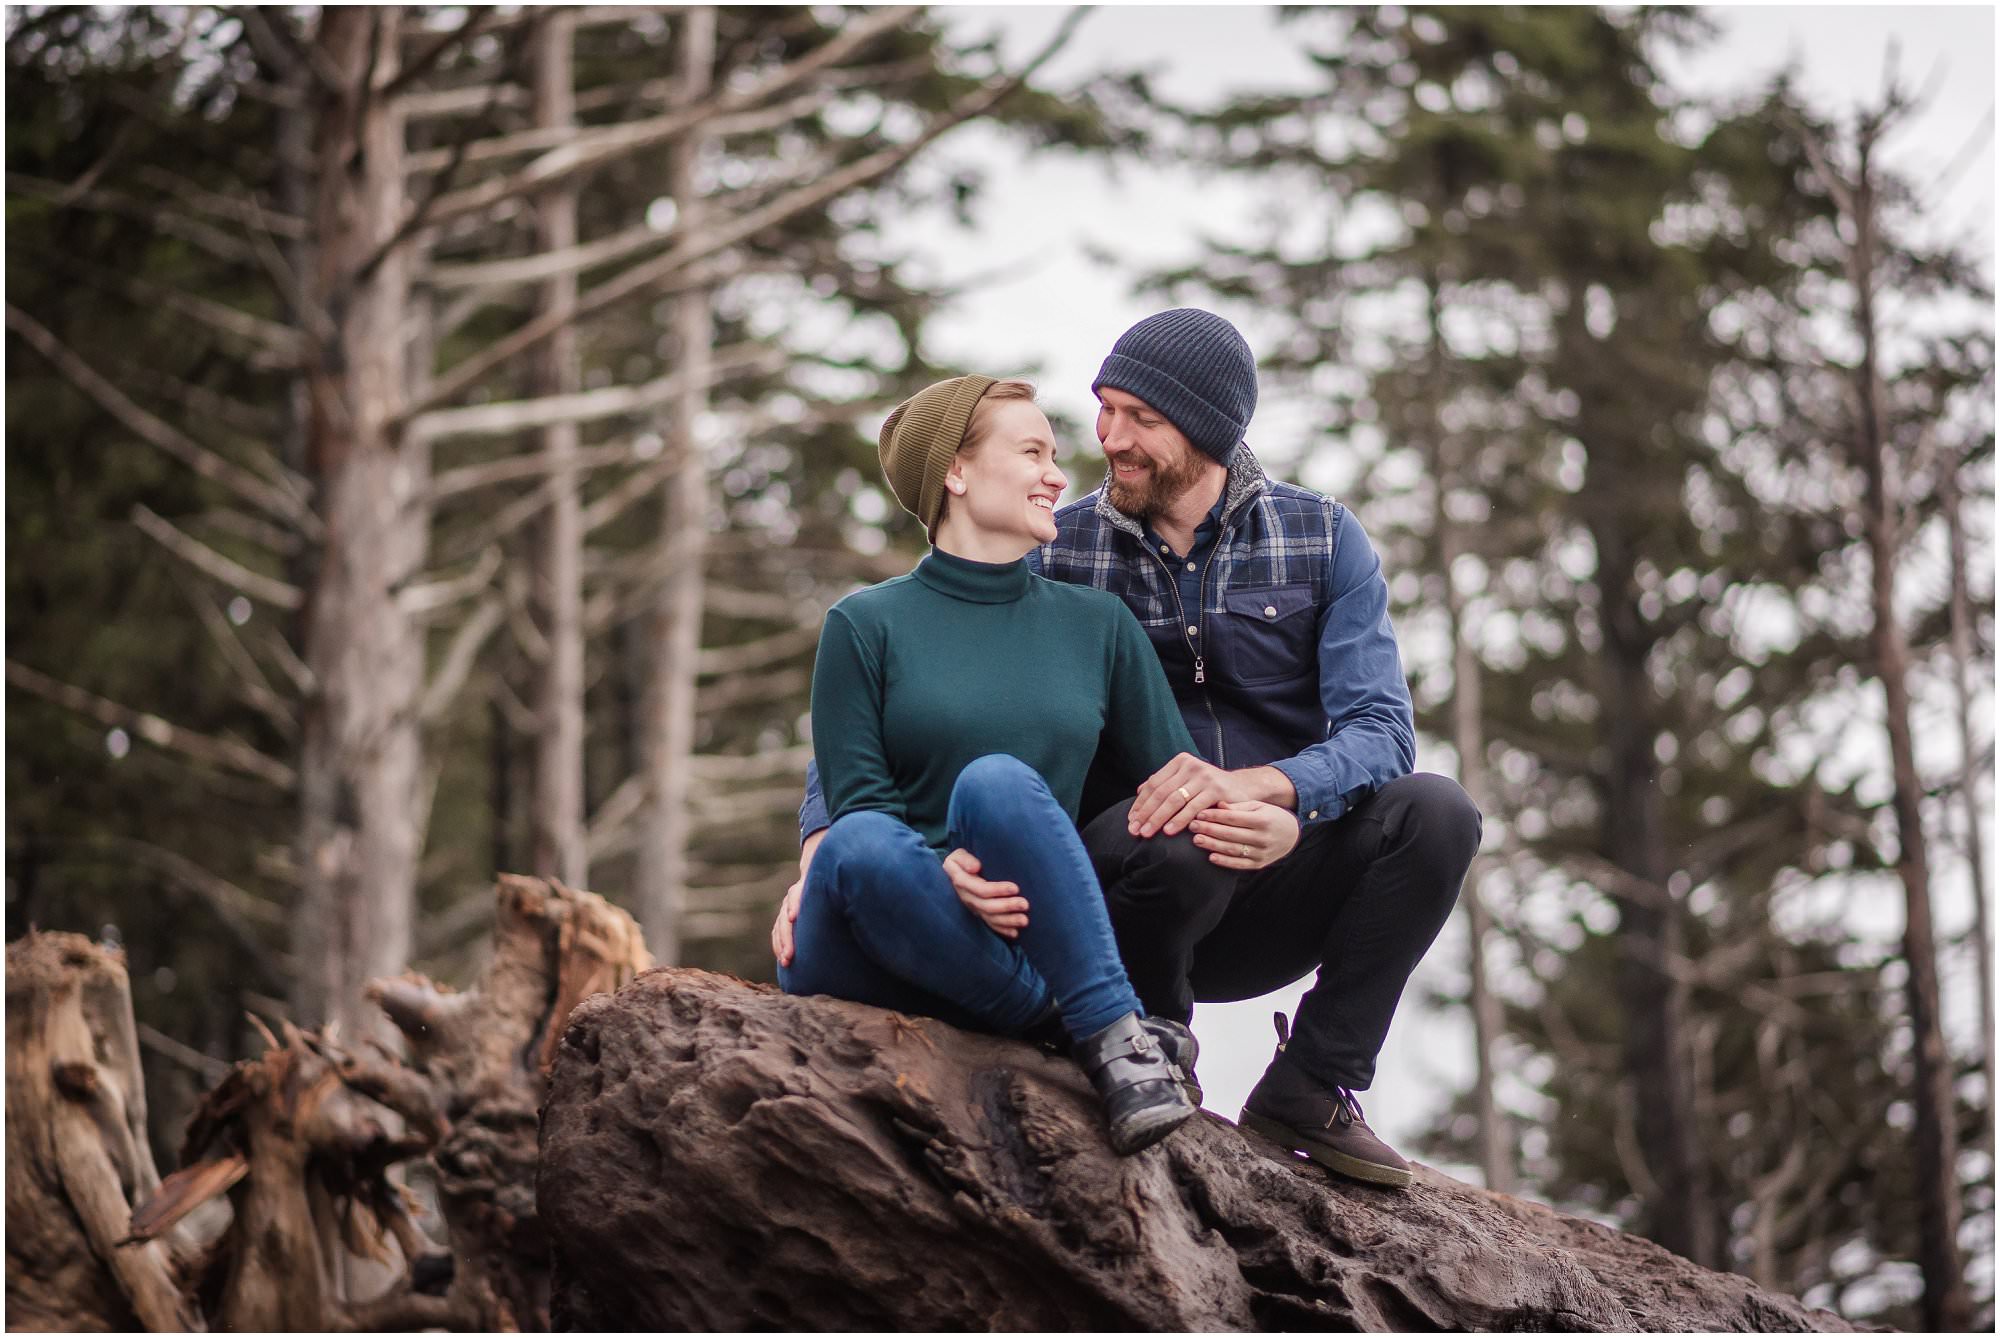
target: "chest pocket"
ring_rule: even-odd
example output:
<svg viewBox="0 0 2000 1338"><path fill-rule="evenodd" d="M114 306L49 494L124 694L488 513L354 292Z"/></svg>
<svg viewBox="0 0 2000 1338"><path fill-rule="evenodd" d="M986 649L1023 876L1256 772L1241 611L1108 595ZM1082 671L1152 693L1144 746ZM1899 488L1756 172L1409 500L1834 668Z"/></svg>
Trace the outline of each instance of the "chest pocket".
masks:
<svg viewBox="0 0 2000 1338"><path fill-rule="evenodd" d="M1294 680L1315 670L1317 625L1311 585L1228 590L1222 597L1223 608L1214 621L1218 670L1235 682L1246 686Z"/></svg>

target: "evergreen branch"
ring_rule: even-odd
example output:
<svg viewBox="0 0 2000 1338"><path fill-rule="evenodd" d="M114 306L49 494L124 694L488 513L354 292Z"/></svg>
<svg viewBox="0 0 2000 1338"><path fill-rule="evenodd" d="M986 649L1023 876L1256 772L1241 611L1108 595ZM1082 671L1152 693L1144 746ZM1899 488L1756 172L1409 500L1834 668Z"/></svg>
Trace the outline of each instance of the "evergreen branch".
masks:
<svg viewBox="0 0 2000 1338"><path fill-rule="evenodd" d="M606 418L643 412L670 400L683 392L686 377L677 371L638 386L619 386L452 409L434 409L409 421L408 432L416 439L434 441L450 437L506 435L561 424L582 424ZM711 388L727 375L746 370L776 373L788 361L784 350L770 346L745 343L715 353L704 382Z"/></svg>
<svg viewBox="0 0 2000 1338"><path fill-rule="evenodd" d="M760 675L745 674L697 685L697 708L703 717L754 703L780 701L804 695L810 688L811 672L808 666L798 666Z"/></svg>
<svg viewBox="0 0 2000 1338"><path fill-rule="evenodd" d="M163 190L195 208L231 222L262 229L290 240L306 240L311 233L306 221L265 207L246 191L246 198L240 199L215 193L177 174L155 165L139 168L136 174L138 179Z"/></svg>
<svg viewBox="0 0 2000 1338"><path fill-rule="evenodd" d="M411 91L404 96L401 110L406 120L420 120L446 117L466 113L482 113L498 107L524 107L530 102L527 92L516 84L494 82L473 85L461 88Z"/></svg>
<svg viewBox="0 0 2000 1338"><path fill-rule="evenodd" d="M765 132L812 114L830 102L837 89L818 86L811 91L775 106L715 114L703 119L690 116L688 108L642 122L626 122L593 129L571 125L539 126L476 142L459 150L439 149L412 154L406 159L405 170L412 175L430 175L448 167L454 160L473 165L531 153L544 153L554 160L556 150L569 149L571 156L597 155L586 164L566 169L557 179L672 138L698 123L704 135L720 137ZM535 188L546 188L549 182L535 181ZM472 189L486 191L485 183Z"/></svg>
<svg viewBox="0 0 2000 1338"><path fill-rule="evenodd" d="M441 547L438 557L441 562L456 561L491 546L499 544L537 517L550 504L557 492L557 480L549 478L530 491L511 501L469 533L455 538L451 544Z"/></svg>
<svg viewBox="0 0 2000 1338"><path fill-rule="evenodd" d="M49 330L10 303L6 308L6 324L45 356L64 376L136 435L183 463L200 476L227 487L244 500L316 537L318 525L300 498L269 483L192 440L138 406L62 344Z"/></svg>
<svg viewBox="0 0 2000 1338"><path fill-rule="evenodd" d="M385 98L395 97L428 73L451 48L475 35L491 18L493 5L469 6L465 18L456 29L436 36L427 46L417 53L383 89L380 95Z"/></svg>
<svg viewBox="0 0 2000 1338"><path fill-rule="evenodd" d="M814 756L812 745L807 744L745 756L714 754L698 754L688 759L693 776L705 783L730 782L778 778L803 779L805 768Z"/></svg>
<svg viewBox="0 0 2000 1338"><path fill-rule="evenodd" d="M295 735L298 720L287 702L275 692L236 630L205 589L182 574L181 583L200 620L226 661L239 677L239 694L244 701L262 714L289 740Z"/></svg>
<svg viewBox="0 0 2000 1338"><path fill-rule="evenodd" d="M454 634L443 661L424 691L420 707L420 717L427 722L433 722L442 717L456 698L470 674L480 650L505 617L502 601L497 597L490 596L480 602Z"/></svg>
<svg viewBox="0 0 2000 1338"><path fill-rule="evenodd" d="M503 201L531 194L622 156L666 142L715 117L757 107L922 12L916 6L881 10L744 91L729 93L645 121L629 122L575 135L516 172L437 198L427 222L435 226Z"/></svg>
<svg viewBox="0 0 2000 1338"><path fill-rule="evenodd" d="M478 594L490 587L502 564L502 557L497 545L486 549L471 569L457 576L416 584L406 585L394 592L398 608L407 615L420 617Z"/></svg>
<svg viewBox="0 0 2000 1338"><path fill-rule="evenodd" d="M185 1045L146 1023L136 1023L136 1038L148 1048L194 1073L211 1086L217 1083L231 1071L231 1064Z"/></svg>
<svg viewBox="0 0 2000 1338"><path fill-rule="evenodd" d="M1016 91L1065 46L1086 10L1073 10L1050 40L1018 74L990 83L937 118L908 143L886 147L762 207L686 238L667 254L627 270L581 296L572 311L551 313L531 320L511 334L457 364L437 380L426 399L409 412L415 415L455 400L482 377L577 320L642 291L688 265L752 237L853 189L886 176L952 128L988 111Z"/></svg>
<svg viewBox="0 0 2000 1338"><path fill-rule="evenodd" d="M256 258L250 245L195 217L165 208L153 201L113 189L97 188L76 192L59 184L16 173L8 173L6 179L9 188L28 196L47 200L61 209L86 208L96 212L142 220L164 234L185 240L216 258L230 264L247 264Z"/></svg>
<svg viewBox="0 0 2000 1338"><path fill-rule="evenodd" d="M698 653L696 671L699 676L716 677L747 672L770 667L812 650L818 643L820 629L816 622L809 626L791 628L762 638L732 646L701 649Z"/></svg>
<svg viewBox="0 0 2000 1338"><path fill-rule="evenodd" d="M288 915L278 904L244 890L174 851L132 838L112 837L100 843L149 865L198 898L213 912L247 958L257 963L266 983L280 983L296 969L288 954L273 951L266 936L286 926Z"/></svg>
<svg viewBox="0 0 2000 1338"><path fill-rule="evenodd" d="M587 857L593 861L609 855L613 843L645 806L646 786L642 776L630 775L621 783L587 820L585 844Z"/></svg>
<svg viewBox="0 0 2000 1338"><path fill-rule="evenodd" d="M6 661L6 678L10 685L88 717L108 727L119 728L159 748L180 753L191 758L263 780L281 790L289 791L296 785L296 774L290 766L236 740L212 737L173 724L156 715L134 710L57 680L10 659Z"/></svg>
<svg viewBox="0 0 2000 1338"><path fill-rule="evenodd" d="M253 571L186 534L142 504L134 504L131 517L138 528L180 558L219 581L251 597L279 608L294 610L304 607L304 596L298 588L285 582Z"/></svg>

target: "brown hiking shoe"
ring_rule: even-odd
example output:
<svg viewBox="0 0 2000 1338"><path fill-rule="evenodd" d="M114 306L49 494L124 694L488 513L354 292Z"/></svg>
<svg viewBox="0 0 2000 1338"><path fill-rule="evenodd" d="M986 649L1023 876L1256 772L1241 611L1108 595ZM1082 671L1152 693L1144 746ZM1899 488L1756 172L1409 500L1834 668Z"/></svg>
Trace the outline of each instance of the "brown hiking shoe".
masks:
<svg viewBox="0 0 2000 1338"><path fill-rule="evenodd" d="M1279 1014L1279 1052L1250 1095L1238 1121L1241 1129L1258 1134L1295 1154L1301 1154L1337 1173L1378 1186L1404 1188L1413 1179L1409 1163L1372 1132L1353 1093L1344 1087L1326 1087L1294 1068L1285 1055L1285 1025Z"/></svg>

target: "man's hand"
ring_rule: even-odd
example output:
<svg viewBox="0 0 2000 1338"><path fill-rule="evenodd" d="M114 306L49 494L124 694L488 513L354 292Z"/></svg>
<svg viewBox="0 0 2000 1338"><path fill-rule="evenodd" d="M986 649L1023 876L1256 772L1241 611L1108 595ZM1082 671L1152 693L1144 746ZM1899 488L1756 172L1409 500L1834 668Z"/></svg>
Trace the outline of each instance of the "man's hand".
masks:
<svg viewBox="0 0 2000 1338"><path fill-rule="evenodd" d="M822 828L807 836L801 846L799 877L786 891L771 931L771 943L776 961L781 966L790 966L795 954L793 927L799 915L805 881L813 856L824 837L827 829Z"/></svg>
<svg viewBox="0 0 2000 1338"><path fill-rule="evenodd" d="M945 857L944 868L960 901L997 934L1010 940L1016 939L1028 922L1028 901L1020 895L1018 885L1012 882L986 880L980 877L981 863L969 850L957 848Z"/></svg>
<svg viewBox="0 0 2000 1338"><path fill-rule="evenodd" d="M1289 778L1275 768L1266 766L1226 772L1185 751L1176 756L1140 786L1128 816L1128 830L1133 836L1150 837L1157 832L1172 836L1182 831L1197 814L1219 803L1261 802L1288 808L1296 804L1296 793Z"/></svg>
<svg viewBox="0 0 2000 1338"><path fill-rule="evenodd" d="M1210 862L1239 872L1264 868L1287 855L1298 844L1300 829L1296 815L1285 808L1258 801L1229 802L1211 808L1189 823L1195 844L1210 851Z"/></svg>

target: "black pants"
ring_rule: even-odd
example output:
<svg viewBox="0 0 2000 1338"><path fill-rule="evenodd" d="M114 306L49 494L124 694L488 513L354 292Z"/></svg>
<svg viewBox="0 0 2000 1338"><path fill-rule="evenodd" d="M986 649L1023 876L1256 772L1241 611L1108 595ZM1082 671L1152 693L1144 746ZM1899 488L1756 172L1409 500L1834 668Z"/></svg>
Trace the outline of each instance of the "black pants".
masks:
<svg viewBox="0 0 2000 1338"><path fill-rule="evenodd" d="M1112 924L1131 982L1150 1013L1188 1021L1196 1001L1236 1001L1272 992L1317 969L1319 977L1300 1002L1287 1058L1319 1082L1360 1090L1372 1083L1375 1064L1406 982L1448 918L1480 840L1481 817L1461 787L1446 777L1419 773L1393 780L1335 821L1309 828L1291 854L1268 868L1241 875L1217 868L1185 832L1175 837L1133 838L1125 829L1130 800L1097 815L1084 830L1085 843L1106 894Z"/></svg>

